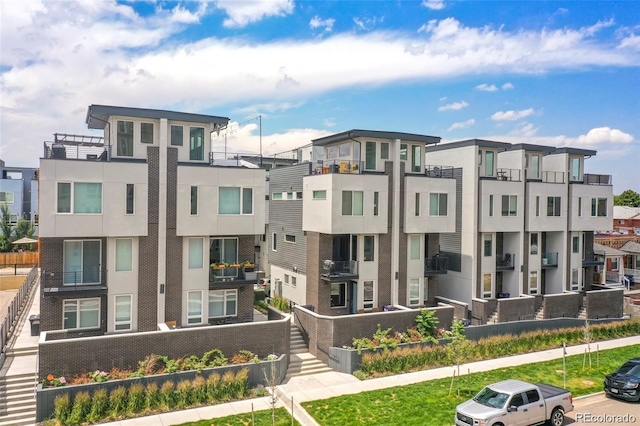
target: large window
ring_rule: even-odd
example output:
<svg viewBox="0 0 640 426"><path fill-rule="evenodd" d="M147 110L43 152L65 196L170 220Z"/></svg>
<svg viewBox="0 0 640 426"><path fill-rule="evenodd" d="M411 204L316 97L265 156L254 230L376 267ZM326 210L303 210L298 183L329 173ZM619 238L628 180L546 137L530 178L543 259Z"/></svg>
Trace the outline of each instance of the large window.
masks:
<svg viewBox="0 0 640 426"><path fill-rule="evenodd" d="M57 213L94 214L102 214L102 183L83 183L77 182L73 183L65 182L59 182L57 186Z"/></svg>
<svg viewBox="0 0 640 426"><path fill-rule="evenodd" d="M537 271L532 271L530 272L529 293L532 294L538 294L538 275Z"/></svg>
<svg viewBox="0 0 640 426"><path fill-rule="evenodd" d="M490 273L488 274L484 274L483 277L483 298L491 298L492 294L492 277Z"/></svg>
<svg viewBox="0 0 640 426"><path fill-rule="evenodd" d="M363 281L363 308L366 310L372 310L375 304L375 288L374 281Z"/></svg>
<svg viewBox="0 0 640 426"><path fill-rule="evenodd" d="M430 193L430 201L429 212L430 216L447 216L447 207L448 195L445 193Z"/></svg>
<svg viewBox="0 0 640 426"><path fill-rule="evenodd" d="M141 123L141 143L146 144L153 144L154 123Z"/></svg>
<svg viewBox="0 0 640 426"><path fill-rule="evenodd" d="M376 170L376 147L377 143L373 142L367 141L365 145L365 170Z"/></svg>
<svg viewBox="0 0 640 426"><path fill-rule="evenodd" d="M238 263L238 238L211 238L210 253L210 263Z"/></svg>
<svg viewBox="0 0 640 426"><path fill-rule="evenodd" d="M190 160L204 160L204 128L196 127L191 127L190 130Z"/></svg>
<svg viewBox="0 0 640 426"><path fill-rule="evenodd" d="M412 260L416 260L421 258L420 247L421 249L421 239L420 235L410 235L410 259Z"/></svg>
<svg viewBox="0 0 640 426"><path fill-rule="evenodd" d="M591 203L591 217L607 217L607 198L592 198Z"/></svg>
<svg viewBox="0 0 640 426"><path fill-rule="evenodd" d="M401 144L400 147L400 160L402 161L406 161L408 156L408 148L407 144Z"/></svg>
<svg viewBox="0 0 640 426"><path fill-rule="evenodd" d="M219 214L253 214L253 188L226 187L219 187Z"/></svg>
<svg viewBox="0 0 640 426"><path fill-rule="evenodd" d="M183 144L183 126L179 125L171 125L171 145L174 146L182 146Z"/></svg>
<svg viewBox="0 0 640 426"><path fill-rule="evenodd" d="M483 237L484 245L483 253L485 257L489 257L493 255L492 244L492 234L484 234L484 239Z"/></svg>
<svg viewBox="0 0 640 426"><path fill-rule="evenodd" d="M502 216L517 216L517 195L502 195Z"/></svg>
<svg viewBox="0 0 640 426"><path fill-rule="evenodd" d="M117 120L117 156L133 156L133 121L123 121Z"/></svg>
<svg viewBox="0 0 640 426"><path fill-rule="evenodd" d="M331 308L342 308L346 307L346 283L331 283Z"/></svg>
<svg viewBox="0 0 640 426"><path fill-rule="evenodd" d="M420 291L421 287L419 278L411 278L409 281L409 292L408 305L413 306L420 305L421 303Z"/></svg>
<svg viewBox="0 0 640 426"><path fill-rule="evenodd" d="M6 205L10 204L14 204L14 193L12 192L0 192L0 204Z"/></svg>
<svg viewBox="0 0 640 426"><path fill-rule="evenodd" d="M134 214L134 184L126 184L126 211L125 213L129 215Z"/></svg>
<svg viewBox="0 0 640 426"><path fill-rule="evenodd" d="M374 261L375 245L375 237L373 236L364 236L364 261Z"/></svg>
<svg viewBox="0 0 640 426"><path fill-rule="evenodd" d="M363 191L342 191L342 214L346 215L363 216Z"/></svg>
<svg viewBox="0 0 640 426"><path fill-rule="evenodd" d="M485 154L485 170L484 175L487 176L494 176L494 152L492 151L486 151Z"/></svg>
<svg viewBox="0 0 640 426"><path fill-rule="evenodd" d="M237 316L237 290L209 290L209 318L217 318L231 316Z"/></svg>
<svg viewBox="0 0 640 426"><path fill-rule="evenodd" d="M114 331L130 331L132 328L132 295L116 295L115 300Z"/></svg>
<svg viewBox="0 0 640 426"><path fill-rule="evenodd" d="M561 216L561 197L547 197L547 216L554 216L558 217Z"/></svg>
<svg viewBox="0 0 640 426"><path fill-rule="evenodd" d="M63 246L63 284L67 285L84 284L97 284L101 282L101 242L98 240L74 240L70 241L64 241Z"/></svg>
<svg viewBox="0 0 640 426"><path fill-rule="evenodd" d="M202 323L202 291L189 291L188 294L187 319L187 324L198 324Z"/></svg>
<svg viewBox="0 0 640 426"><path fill-rule="evenodd" d="M86 299L64 300L63 305L63 328L68 330L73 329L96 328L99 327L100 317L100 298L93 298L91 299Z"/></svg>
<svg viewBox="0 0 640 426"><path fill-rule="evenodd" d="M539 168L540 162L540 156L537 154L530 154L532 155L527 155L527 159L529 160L528 164L528 168L529 174L528 178L535 179L539 179L540 177L540 172Z"/></svg>
<svg viewBox="0 0 640 426"><path fill-rule="evenodd" d="M386 160L390 159L389 158L389 143L387 142L382 142L380 146L381 146L381 151L380 158Z"/></svg>
<svg viewBox="0 0 640 426"><path fill-rule="evenodd" d="M530 254L533 255L537 255L538 253L538 233L531 233L530 236Z"/></svg>
<svg viewBox="0 0 640 426"><path fill-rule="evenodd" d="M572 253L580 253L580 237L576 235L572 236Z"/></svg>
<svg viewBox="0 0 640 426"><path fill-rule="evenodd" d="M190 189L190 214L193 215L197 215L198 213L198 187L196 186L191 186Z"/></svg>
<svg viewBox="0 0 640 426"><path fill-rule="evenodd" d="M188 265L189 269L200 269L204 267L203 256L203 244L204 246L203 238L188 238Z"/></svg>
<svg viewBox="0 0 640 426"><path fill-rule="evenodd" d="M576 157L575 157L571 159L571 181L580 181L581 179L581 163L580 158Z"/></svg>
<svg viewBox="0 0 640 426"><path fill-rule="evenodd" d="M132 268L133 263L132 260L132 239L129 238L125 239L115 239L116 245L116 263L115 268L116 272L130 271L134 270Z"/></svg>
<svg viewBox="0 0 640 426"><path fill-rule="evenodd" d="M412 145L412 166L411 171L414 172L421 172L422 168L422 151L420 146L418 145Z"/></svg>

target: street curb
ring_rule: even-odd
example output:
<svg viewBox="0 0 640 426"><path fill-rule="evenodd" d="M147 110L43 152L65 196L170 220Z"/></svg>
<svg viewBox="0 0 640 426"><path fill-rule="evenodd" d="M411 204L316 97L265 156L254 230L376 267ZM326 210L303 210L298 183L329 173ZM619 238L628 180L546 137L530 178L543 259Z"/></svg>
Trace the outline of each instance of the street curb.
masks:
<svg viewBox="0 0 640 426"><path fill-rule="evenodd" d="M574 401L584 399L591 397L597 396L601 395L605 393L604 391L599 391L601 392L598 392L590 394L577 397L573 398Z"/></svg>

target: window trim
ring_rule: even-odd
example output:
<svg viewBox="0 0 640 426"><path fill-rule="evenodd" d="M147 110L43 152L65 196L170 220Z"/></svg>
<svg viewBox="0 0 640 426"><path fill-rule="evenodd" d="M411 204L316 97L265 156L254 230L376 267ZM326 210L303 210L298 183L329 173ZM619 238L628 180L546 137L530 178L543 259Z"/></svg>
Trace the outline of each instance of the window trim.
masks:
<svg viewBox="0 0 640 426"><path fill-rule="evenodd" d="M517 195L502 195L501 198L502 199L501 212L502 217L518 217L517 210ZM515 210L512 211L513 203L515 203ZM505 198L507 206L505 206ZM507 208L505 212L505 207Z"/></svg>
<svg viewBox="0 0 640 426"><path fill-rule="evenodd" d="M561 217L562 215L561 204L561 197L557 196L547 196L547 217ZM550 213L550 209L553 209L552 214L548 214Z"/></svg>
<svg viewBox="0 0 640 426"><path fill-rule="evenodd" d="M483 234L483 257L492 257L493 255L493 234L489 233L485 233L487 234ZM488 248L489 250L486 249Z"/></svg>
<svg viewBox="0 0 640 426"><path fill-rule="evenodd" d="M342 190L342 200L341 198L342 207L341 211L343 216L364 216L364 191L352 190ZM344 201L346 193L351 193L351 206L350 213L345 213ZM355 214L356 202L355 204L356 197L356 193L362 194L361 212L360 214Z"/></svg>
<svg viewBox="0 0 640 426"><path fill-rule="evenodd" d="M326 200L327 192L326 190L313 190L312 195L312 199L315 200Z"/></svg>
<svg viewBox="0 0 640 426"><path fill-rule="evenodd" d="M223 314L218 316L211 316L211 309L208 309L208 318L211 319L222 318L232 316L237 318L238 312L238 289L217 289L215 290L208 290L208 303L207 307L210 308L210 297L212 293L222 293L223 297L222 303L223 305ZM227 311L228 295L233 293L235 297L235 313L230 315Z"/></svg>
<svg viewBox="0 0 640 426"><path fill-rule="evenodd" d="M218 215L231 216L235 215L238 216L249 216L254 215L254 206L255 202L254 197L254 187L225 186L220 186L218 189ZM239 213L220 213L221 204L220 200L221 200L222 189L238 189L240 193L239 202ZM251 213L245 213L244 196L244 190L251 190Z"/></svg>
<svg viewBox="0 0 640 426"><path fill-rule="evenodd" d="M429 217L444 217L448 216L448 193L431 192L429 195ZM437 200L437 204L435 207L438 213L434 213L434 209L432 205L435 198ZM443 204L443 197L445 202ZM443 207L444 209L444 215L443 212Z"/></svg>
<svg viewBox="0 0 640 426"><path fill-rule="evenodd" d="M187 317L187 325L198 325L203 323L203 290L191 290L187 292L187 307L186 311ZM200 310L198 314L190 314L189 310L189 306L191 302L190 296L193 294L199 294Z"/></svg>
<svg viewBox="0 0 640 426"><path fill-rule="evenodd" d="M348 303L347 296L347 282L337 282L335 283L331 283L330 294L330 299L331 309L342 309L346 308ZM339 286L343 288L341 292L339 288L338 301L343 298L343 304L339 305L334 305L333 299L334 293L333 295L334 286Z"/></svg>
<svg viewBox="0 0 640 426"><path fill-rule="evenodd" d="M592 197L591 200L591 217L607 217L608 203L608 199L607 198L597 197ZM600 214L601 204L601 202L604 206L604 214Z"/></svg>
<svg viewBox="0 0 640 426"><path fill-rule="evenodd" d="M375 236L373 235L364 235L363 238L363 261L367 262L371 261L371 262L375 261ZM370 254L371 254L370 258L367 258L367 241L371 242Z"/></svg>
<svg viewBox="0 0 640 426"><path fill-rule="evenodd" d="M57 181L56 184L56 214L69 215L69 214L78 215L103 215L104 211L104 198L103 183L101 182L68 181ZM75 212L75 190L76 184L90 184L99 185L100 191L100 213L84 213L86 212L78 213ZM70 189L70 199L69 212L61 212L59 206L59 193L60 193L59 189L61 184L68 184Z"/></svg>
<svg viewBox="0 0 640 426"><path fill-rule="evenodd" d="M409 278L407 284L407 304L410 306L419 306L422 304L423 300L421 289L423 287L421 281L419 277ZM412 298L411 291L415 284L417 288L417 298Z"/></svg>
<svg viewBox="0 0 640 426"><path fill-rule="evenodd" d="M271 247L271 251L276 252L277 252L277 233L273 232L272 234Z"/></svg>
<svg viewBox="0 0 640 426"><path fill-rule="evenodd" d="M133 305L133 294L120 294L114 296L114 326L113 331L117 333L132 331ZM117 312L118 298L129 298L129 317L127 321L118 321ZM127 328L117 328L121 325L127 325Z"/></svg>
<svg viewBox="0 0 640 426"><path fill-rule="evenodd" d="M377 289L376 280L364 280L363 283L363 293L362 291L363 297L363 303L362 308L366 311L372 311L376 305ZM371 289L371 299L367 299L365 289L368 283L370 283L372 288Z"/></svg>
<svg viewBox="0 0 640 426"><path fill-rule="evenodd" d="M421 238L419 234L409 234L409 260L421 260ZM415 250L417 247L417 253Z"/></svg>
<svg viewBox="0 0 640 426"><path fill-rule="evenodd" d="M421 213L420 208L420 202L421 194L418 192L416 192L414 198L415 201L413 202L415 203L414 208L415 206L414 215L416 217L420 217Z"/></svg>
<svg viewBox="0 0 640 426"><path fill-rule="evenodd" d="M493 290L492 273L484 273L483 276L482 290L482 294L483 298L491 298L493 294ZM488 293L485 289L485 285L487 281L487 276L489 280L490 291L489 289Z"/></svg>
<svg viewBox="0 0 640 426"><path fill-rule="evenodd" d="M63 286L72 286L80 284L89 285L96 285L102 283L102 257L103 253L102 252L103 248L101 239L79 239L67 239L63 240L63 249L62 253L63 257L63 276L62 278L63 282ZM67 273L67 266L65 260L66 259L65 244L73 242L80 242L83 244L82 249L82 263L84 266L84 242L98 242L100 251L99 252L99 257L100 263L96 266L98 266L98 282L84 282L84 270L76 271L74 272L82 272L83 276L83 280L79 283L65 283L65 273Z"/></svg>
<svg viewBox="0 0 640 426"><path fill-rule="evenodd" d="M204 127L196 126L189 126L189 161L204 161L205 159L206 133ZM194 131L198 130L202 130L202 144L198 147L196 143L198 134L194 135ZM194 156L192 155L196 149L198 149L196 157L202 157L200 158L193 158Z"/></svg>
<svg viewBox="0 0 640 426"><path fill-rule="evenodd" d="M198 216L199 190L198 186L190 186L190 215L193 216Z"/></svg>
<svg viewBox="0 0 640 426"><path fill-rule="evenodd" d="M184 146L184 125L172 124L170 126L170 146ZM174 126L177 130L178 127L180 129L181 137L180 143L174 143ZM176 142L178 142L177 140L176 138Z"/></svg>
<svg viewBox="0 0 640 426"><path fill-rule="evenodd" d="M114 271L117 272L132 272L133 270L133 238L115 238L115 260ZM129 241L131 250L130 251L131 257L130 262L131 266L130 269L119 269L118 266L118 241Z"/></svg>
<svg viewBox="0 0 640 426"><path fill-rule="evenodd" d="M116 120L116 153L118 157L133 157L135 149L134 147L135 135L135 125L134 121L126 120ZM127 153L128 150L124 149L129 147L125 146L121 151L120 137L122 135L129 135L124 132L120 133L120 123L129 123L131 126L130 142L131 146L131 153Z"/></svg>
<svg viewBox="0 0 640 426"><path fill-rule="evenodd" d="M285 234L284 237L284 242L291 243L291 244L295 244L296 243L296 239L295 235L291 234Z"/></svg>
<svg viewBox="0 0 640 426"><path fill-rule="evenodd" d="M4 194L2 198L4 198L4 200L2 201L0 201L0 205L13 205L15 202L15 193L11 191L0 191L0 194ZM11 196L11 200L9 201L7 200L9 193Z"/></svg>
<svg viewBox="0 0 640 426"><path fill-rule="evenodd" d="M135 215L135 184L126 183L125 186L125 215ZM131 197L128 196L131 195Z"/></svg>
<svg viewBox="0 0 640 426"><path fill-rule="evenodd" d="M99 329L101 325L101 308L102 310L101 298L97 297L98 298L88 298L66 299L63 300L62 309L62 330L82 330ZM98 301L98 308L97 310L98 314L97 325L88 327L80 327L81 321L81 313L82 311L80 307L81 302L87 302L89 301ZM76 327L72 328L65 328L65 306L68 302L76 302Z"/></svg>
<svg viewBox="0 0 640 426"><path fill-rule="evenodd" d="M205 267L204 256L204 237L188 237L187 242L187 267L189 270L198 269L202 269ZM200 265L198 266L192 266L191 259L191 242L199 240L201 246L200 248L201 254L199 263L195 263L192 265Z"/></svg>
<svg viewBox="0 0 640 426"><path fill-rule="evenodd" d="M539 288L538 271L536 270L534 271L530 271L529 274L529 294L538 294L539 290ZM532 284L532 279L535 278L535 284L536 282L535 288Z"/></svg>
<svg viewBox="0 0 640 426"><path fill-rule="evenodd" d="M140 142L141 144L152 145L154 144L154 137L155 127L153 122L140 122ZM144 125L150 125L151 127L151 141L146 143L143 139L143 135L145 134L142 129Z"/></svg>

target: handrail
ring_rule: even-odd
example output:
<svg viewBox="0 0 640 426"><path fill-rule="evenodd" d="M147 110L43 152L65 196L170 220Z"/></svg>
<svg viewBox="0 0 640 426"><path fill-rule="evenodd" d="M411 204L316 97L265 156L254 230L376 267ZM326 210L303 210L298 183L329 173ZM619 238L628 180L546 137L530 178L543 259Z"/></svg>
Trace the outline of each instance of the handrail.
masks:
<svg viewBox="0 0 640 426"><path fill-rule="evenodd" d="M7 314L0 325L0 367L4 361L4 358L9 340L13 335L16 329L16 326L24 307L25 307L24 302L28 297L31 289L35 283L38 273L38 268L36 263L34 265L27 275L20 288L14 297L8 308Z"/></svg>
<svg viewBox="0 0 640 426"><path fill-rule="evenodd" d="M297 320L296 324L299 324L302 332L303 340L304 340L306 345L308 346L309 344L309 338L308 333L304 327L300 318L298 315L297 311L294 309L295 303L290 301L290 311L293 312L294 316Z"/></svg>

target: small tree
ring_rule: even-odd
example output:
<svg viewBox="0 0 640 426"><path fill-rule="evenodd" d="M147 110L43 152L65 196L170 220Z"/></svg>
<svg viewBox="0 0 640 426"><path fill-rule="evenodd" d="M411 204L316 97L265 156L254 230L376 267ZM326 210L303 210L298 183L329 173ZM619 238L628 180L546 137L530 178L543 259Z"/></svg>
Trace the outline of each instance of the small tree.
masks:
<svg viewBox="0 0 640 426"><path fill-rule="evenodd" d="M446 358L449 364L456 367L458 378L460 375L460 364L464 363L468 358L469 351L471 347L471 343L466 336L463 322L459 320L455 320L452 324L451 331L447 332L444 336L448 341L445 350Z"/></svg>
<svg viewBox="0 0 640 426"><path fill-rule="evenodd" d="M0 213L2 216L0 219L0 230L2 234L0 236L0 252L7 252L11 250L11 242L14 241L13 236L14 232L12 226L10 222L10 213L8 205L2 205L0 208Z"/></svg>
<svg viewBox="0 0 640 426"><path fill-rule="evenodd" d="M624 191L619 195L614 195L614 205L619 206L640 207L640 194L630 189Z"/></svg>
<svg viewBox="0 0 640 426"><path fill-rule="evenodd" d="M589 367L590 369L592 366L590 344L593 340L593 337L588 320L585 320L585 324L583 328L583 340L586 345L587 343L587 348L585 351L583 362L583 370L585 369L586 360L588 355Z"/></svg>
<svg viewBox="0 0 640 426"><path fill-rule="evenodd" d="M437 328L437 324L439 323L439 319L435 315L434 311L426 309L420 309L419 313L415 320L417 329L424 338L435 337Z"/></svg>

